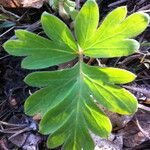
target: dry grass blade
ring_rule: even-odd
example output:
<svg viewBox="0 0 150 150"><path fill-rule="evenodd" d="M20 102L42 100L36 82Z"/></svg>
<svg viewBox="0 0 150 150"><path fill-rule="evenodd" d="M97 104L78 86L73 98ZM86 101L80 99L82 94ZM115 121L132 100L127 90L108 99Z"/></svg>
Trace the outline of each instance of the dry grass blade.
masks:
<svg viewBox="0 0 150 150"><path fill-rule="evenodd" d="M127 1L128 0L121 0L116 2L115 2L108 5L108 7L110 7L118 5L123 3Z"/></svg>
<svg viewBox="0 0 150 150"><path fill-rule="evenodd" d="M15 127L25 127L27 125L25 124L13 124L1 121L0 120L0 125L3 125Z"/></svg>

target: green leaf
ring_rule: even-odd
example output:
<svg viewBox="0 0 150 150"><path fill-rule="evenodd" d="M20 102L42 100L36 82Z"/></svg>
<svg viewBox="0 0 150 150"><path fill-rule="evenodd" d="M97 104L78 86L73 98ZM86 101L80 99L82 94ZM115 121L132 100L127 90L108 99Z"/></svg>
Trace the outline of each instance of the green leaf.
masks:
<svg viewBox="0 0 150 150"><path fill-rule="evenodd" d="M142 48L143 47L146 46L150 46L150 42L145 42L141 43Z"/></svg>
<svg viewBox="0 0 150 150"><path fill-rule="evenodd" d="M76 17L78 13L78 10L75 9L76 4L75 3L75 2L68 0L66 0L64 3L64 8L68 15L70 15L71 19L74 20L75 20Z"/></svg>
<svg viewBox="0 0 150 150"><path fill-rule="evenodd" d="M12 27L16 25L16 23L10 21L6 21L0 24L0 28L8 28Z"/></svg>
<svg viewBox="0 0 150 150"><path fill-rule="evenodd" d="M83 64L83 72L85 73L85 77L84 80L89 87L90 90L96 100L102 105L108 109L113 112L116 112L122 114L131 114L135 112L137 107L137 102L135 97L129 92L123 88L117 86L113 84L122 84L130 82L134 80L136 76L133 74L127 71L121 69L111 68L105 68L91 67L87 65ZM115 76L114 74L115 72Z"/></svg>
<svg viewBox="0 0 150 150"><path fill-rule="evenodd" d="M67 130L67 135L68 139L63 138L63 142L68 144L64 144L65 149L71 148L69 149L75 149L82 148L84 144L85 138L91 140L88 130L91 130L102 137L108 137L111 130L111 125L109 120L103 112L99 110L99 109L94 102L90 96L90 92L88 87L84 81L85 75L81 71L80 65L86 67L86 64L76 64L73 68L65 70L49 72L33 73L26 77L25 81L30 85L35 86L35 80L38 81L37 87L42 86L47 86L35 93L26 100L25 107L25 112L29 115L33 115L39 113L44 116L40 124L40 133L47 134L52 133L52 137L58 132L60 128L68 122L70 127L66 126ZM89 147L93 148L93 142L90 142ZM52 147L50 143L47 144ZM80 134L82 130L83 134ZM45 78L42 77L45 76Z"/></svg>
<svg viewBox="0 0 150 150"><path fill-rule="evenodd" d="M59 8L58 7L59 0L49 0L49 4L55 11Z"/></svg>
<svg viewBox="0 0 150 150"><path fill-rule="evenodd" d="M97 26L98 26L99 15L98 11L98 7L95 1L96 0L88 0L83 6L79 13L78 14L75 20L75 32L77 40L81 48L84 48L86 44L87 44L89 39L95 34Z"/></svg>
<svg viewBox="0 0 150 150"><path fill-rule="evenodd" d="M91 97L91 93L95 99L101 104L105 107L114 112L122 114L131 114L135 112L137 107L137 102L135 97L124 89L113 84L116 83L127 83L132 81L136 77L131 73L121 69L92 67L83 63L77 64L72 68L63 70L48 72L37 72L31 74L26 77L25 82L30 85L43 88L28 98L25 104L25 110L26 114L30 115L41 114L43 118L40 124L40 132L44 134L52 134L48 140L48 144L50 148L54 148L54 147L64 143L64 148L67 149L80 149L84 147L85 136L90 141L91 139L89 135L88 130L90 130L96 134L102 137L108 137L111 130L111 127L109 119L106 116L96 105L94 101ZM125 76L128 76L128 79L123 80ZM67 131L61 129L67 128ZM60 135L62 140L59 141ZM114 71L116 75L113 77ZM90 146L94 145L90 142ZM83 132L81 135L81 130Z"/></svg>
<svg viewBox="0 0 150 150"><path fill-rule="evenodd" d="M40 132L43 134L50 134L47 142L48 148L54 148L63 145L61 149L68 150L94 150L94 143L91 137L91 132L99 136L104 138L108 137L111 131L112 127L109 119L103 111L98 107L101 105L111 111L116 113L129 115L134 113L137 109L137 100L131 93L118 85L119 84L125 84L133 81L136 76L132 73L126 70L109 67L102 68L98 67L90 66L84 63L84 55L97 58L98 57L115 57L126 56L135 52L139 49L139 43L131 38L141 33L148 26L149 18L147 14L139 12L133 14L126 18L127 11L125 7L120 7L112 11L104 20L101 26L97 30L98 20L99 19L98 6L94 0L87 0L75 19L75 33L77 42L73 37L71 32L65 24L58 18L45 12L42 16L42 25L46 34L51 39L44 38L35 34L22 30L16 31L17 40L8 40L4 45L4 47L8 53L17 56L25 56L21 66L28 69L40 69L67 62L78 57L78 63L76 59L76 64L71 68L54 71L50 71L34 72L30 74L25 78L25 82L29 85L34 87L41 88L36 92L29 96L25 103L25 114L32 116L40 113L42 117L39 127Z"/></svg>
<svg viewBox="0 0 150 150"><path fill-rule="evenodd" d="M4 14L0 14L0 20L10 19L9 18L8 16Z"/></svg>
<svg viewBox="0 0 150 150"><path fill-rule="evenodd" d="M98 29L94 37L86 44L84 49L83 50L85 55L91 57L100 58L98 57L105 58L109 58L113 57L126 56L138 51L139 47L139 43L135 40L127 39L136 36L145 30L149 23L149 17L147 14L139 12L135 13L131 15L125 19L126 15L126 7L119 7L111 12L104 20L102 24Z"/></svg>
<svg viewBox="0 0 150 150"><path fill-rule="evenodd" d="M116 112L120 114L134 114L137 109L137 102L135 97L130 93L126 90L124 89L111 84L105 84L105 83L94 80L93 80L86 78L85 81L88 84L91 91L98 102L102 105L108 109L113 112Z"/></svg>
<svg viewBox="0 0 150 150"><path fill-rule="evenodd" d="M4 47L9 54L17 56L27 56L22 62L22 66L23 68L32 69L39 69L48 67L62 63L69 61L77 57L75 50L71 49L69 46L50 41L50 40L47 39L39 36L35 34L22 30L17 30L16 32L16 36L19 38L16 40L10 40L4 44Z"/></svg>

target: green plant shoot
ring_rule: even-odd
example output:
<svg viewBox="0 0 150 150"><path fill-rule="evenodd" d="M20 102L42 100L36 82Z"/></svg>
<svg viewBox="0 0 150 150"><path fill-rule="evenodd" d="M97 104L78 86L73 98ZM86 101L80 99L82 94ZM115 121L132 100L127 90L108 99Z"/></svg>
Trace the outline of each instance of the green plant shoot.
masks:
<svg viewBox="0 0 150 150"><path fill-rule="evenodd" d="M16 56L23 56L25 57L22 62L22 67L28 69L41 69L60 64L73 60L78 57L78 62L71 68L54 71L41 71L32 73L27 76L24 81L29 85L35 87L39 87L40 89L28 98L25 103L25 113L30 116L41 114L42 119L39 125L40 134L50 134L47 142L48 148L54 148L62 145L62 149L67 150L94 150L94 143L91 137L90 132L91 132L103 138L107 138L112 130L111 122L104 112L96 105L98 103L109 110L117 113L130 115L136 112L137 108L137 100L130 92L117 85L120 84L125 84L133 81L136 76L132 73L126 70L108 67L101 68L97 66L91 66L84 63L84 56L94 58L108 58L126 56L138 52L140 43L132 38L138 35L145 30L149 22L149 17L147 13L137 12L127 17L127 10L125 6L117 8L110 12L98 28L99 16L98 4L93 0L88 0L83 6L75 19L75 24L74 28L75 38L72 34L68 27L58 18L46 12L43 13L41 19L42 26L46 34L49 39L40 36L23 30L17 30L15 33L17 39L7 41L4 45L5 50L10 54Z"/></svg>

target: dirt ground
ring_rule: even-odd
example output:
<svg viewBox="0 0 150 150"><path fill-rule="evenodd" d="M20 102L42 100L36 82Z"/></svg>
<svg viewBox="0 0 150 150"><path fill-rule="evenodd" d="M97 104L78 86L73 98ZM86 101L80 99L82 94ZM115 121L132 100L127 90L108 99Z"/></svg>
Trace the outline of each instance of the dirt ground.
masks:
<svg viewBox="0 0 150 150"><path fill-rule="evenodd" d="M0 20L0 24L2 24L6 21L5 26L0 25L0 150L13 150L17 149L30 150L47 150L46 143L47 136L39 135L38 130L39 116L29 117L24 114L23 105L27 97L32 93L37 90L26 85L23 80L27 74L31 72L31 71L23 69L20 66L22 58L15 57L11 56L5 52L2 46L4 42L10 39L14 38L14 31L18 29L24 29L44 36L43 30L42 30L40 22L40 17L43 11L47 11L59 17L63 20L56 11L52 10L48 3L44 3L42 7L38 8L29 7L23 8L18 7L16 8L0 7L0 14L2 13L7 14L8 18L4 20ZM112 134L109 139L105 140L92 135L96 143L96 148L118 150L150 150L150 68L150 42L150 24L147 29L143 33L136 38L141 43L140 52L127 57L116 58L110 59L102 59L100 60L103 65L108 66L122 68L130 71L136 74L137 76L136 80L130 84L123 86L129 90L137 97L139 104L139 108L137 113L133 116L123 116L116 114L108 113L109 118L110 117L113 124L113 130ZM147 11L150 15L150 0L106 0L97 0L100 10L100 20L102 21L105 16L112 10L117 7L127 5L129 13L130 14L137 11ZM55 70L63 66L54 66L44 70ZM68 26L72 27L72 21L70 18L68 21L64 20ZM81 0L77 2L81 7L86 0ZM96 65L98 61L94 60L91 64Z"/></svg>

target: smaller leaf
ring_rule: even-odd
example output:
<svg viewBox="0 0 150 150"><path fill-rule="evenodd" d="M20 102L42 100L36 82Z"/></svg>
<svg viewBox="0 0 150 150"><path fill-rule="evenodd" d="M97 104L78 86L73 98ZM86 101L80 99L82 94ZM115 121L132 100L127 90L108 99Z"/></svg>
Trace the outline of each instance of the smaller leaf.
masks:
<svg viewBox="0 0 150 150"><path fill-rule="evenodd" d="M144 46L142 47L146 46L150 46L150 42L145 42L141 43L141 46Z"/></svg>
<svg viewBox="0 0 150 150"><path fill-rule="evenodd" d="M49 5L55 10L59 9L58 8L58 4L59 0L49 0Z"/></svg>
<svg viewBox="0 0 150 150"><path fill-rule="evenodd" d="M0 28L8 28L12 27L16 25L16 23L10 21L6 21L0 24Z"/></svg>
<svg viewBox="0 0 150 150"><path fill-rule="evenodd" d="M75 9L75 2L73 2L69 0L68 0L64 3L64 7L65 11L69 14L67 15L70 15L71 19L74 20L75 20L75 19L78 14L78 10Z"/></svg>
<svg viewBox="0 0 150 150"><path fill-rule="evenodd" d="M0 14L0 20L9 19L9 17L8 16L4 14Z"/></svg>

